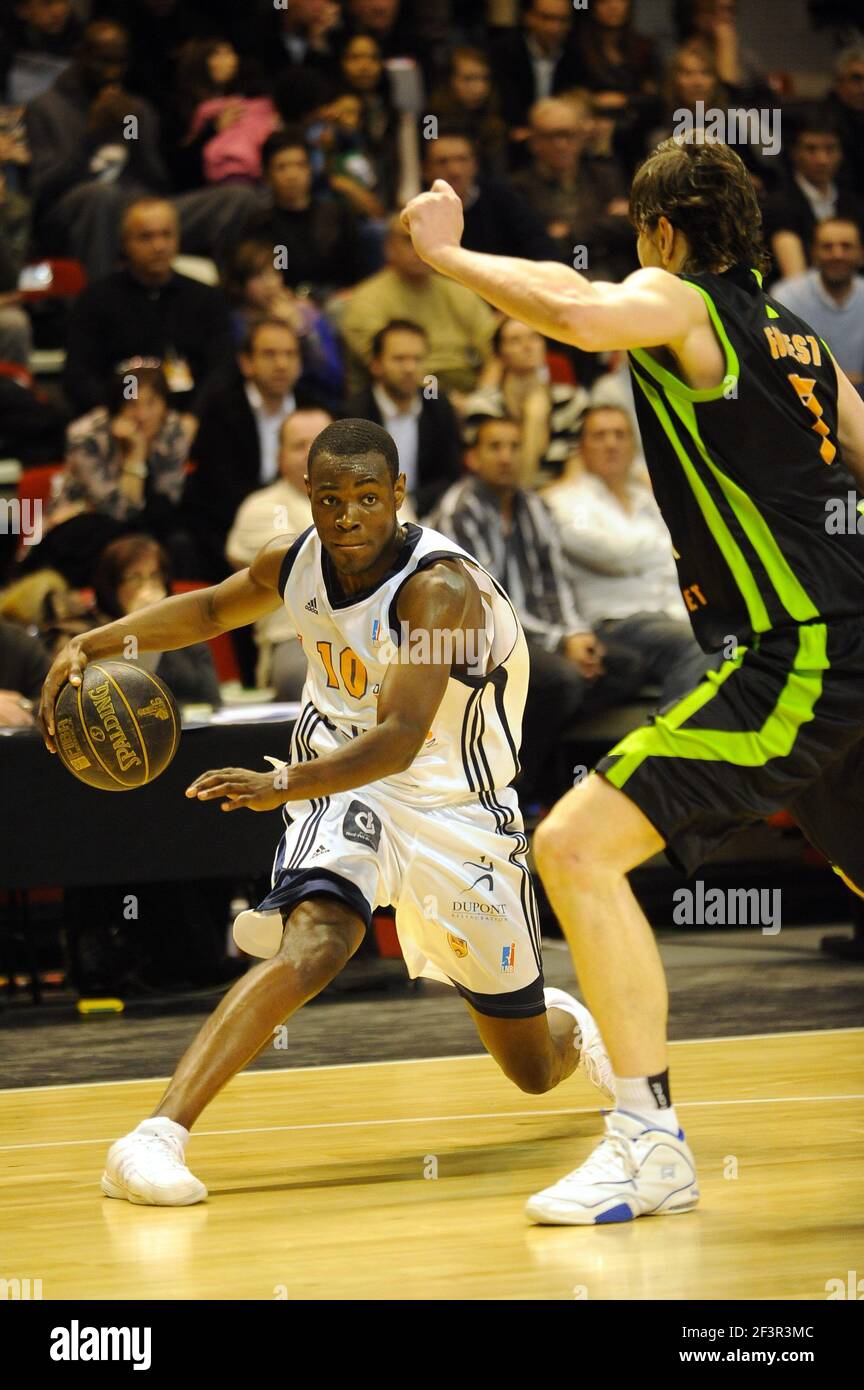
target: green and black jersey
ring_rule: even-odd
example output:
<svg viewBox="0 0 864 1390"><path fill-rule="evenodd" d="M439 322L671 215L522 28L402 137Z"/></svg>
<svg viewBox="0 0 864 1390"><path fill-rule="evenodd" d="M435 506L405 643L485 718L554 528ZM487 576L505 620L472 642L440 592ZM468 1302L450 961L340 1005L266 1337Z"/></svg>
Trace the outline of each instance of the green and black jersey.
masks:
<svg viewBox="0 0 864 1390"><path fill-rule="evenodd" d="M681 586L698 641L707 652L719 649L730 635L746 646L754 635L799 623L864 614L864 534L859 534L856 485L842 458L837 431L838 389L834 361L826 345L810 326L763 292L759 272L740 265L722 274L680 275L702 294L726 358L725 380L714 389L693 390L669 368L644 349L629 352L639 426L654 491L672 539Z"/></svg>

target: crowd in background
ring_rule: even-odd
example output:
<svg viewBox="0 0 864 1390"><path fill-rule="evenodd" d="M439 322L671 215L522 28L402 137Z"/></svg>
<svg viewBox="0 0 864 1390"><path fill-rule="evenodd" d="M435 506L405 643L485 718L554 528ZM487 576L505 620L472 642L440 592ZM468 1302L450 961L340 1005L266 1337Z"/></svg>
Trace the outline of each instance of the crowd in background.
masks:
<svg viewBox="0 0 864 1390"><path fill-rule="evenodd" d="M840 28L836 61L815 96L740 42L734 0L683 0L666 6L676 42L659 46L639 31L639 6L624 0L471 3L467 0L246 0L5 0L0 6L0 454L29 470L56 464L37 542L8 550L0 602L0 723L26 724L51 652L70 635L169 593L176 581L213 583L246 564L274 533L301 530L312 520L303 480L309 444L331 418L357 415L380 423L396 439L408 490L402 521L428 521L475 554L504 584L520 611L533 655L521 788L529 804L553 792L561 732L575 719L652 687L665 700L688 688L711 661L693 642L666 532L647 483L622 353L589 354L544 339L422 263L398 217L405 200L441 176L464 205L466 247L576 266L591 279L620 280L637 266L627 193L636 164L690 112L692 125L715 107L783 110L783 148L772 156L757 138L737 147L757 186L772 263L771 292L818 328L855 384L864 384L864 38ZM282 611L236 641L242 677L282 700L299 696L305 659ZM157 667L182 701L219 703L219 686L207 646L162 657ZM62 377L33 375L43 350L61 350Z"/></svg>

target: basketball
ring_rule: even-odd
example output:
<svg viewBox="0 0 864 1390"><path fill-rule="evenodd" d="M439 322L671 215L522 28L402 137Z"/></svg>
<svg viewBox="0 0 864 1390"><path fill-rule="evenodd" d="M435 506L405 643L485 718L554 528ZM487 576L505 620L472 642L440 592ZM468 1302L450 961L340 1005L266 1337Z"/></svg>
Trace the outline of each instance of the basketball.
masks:
<svg viewBox="0 0 864 1390"><path fill-rule="evenodd" d="M63 765L79 780L98 790L123 791L143 786L157 778L173 760L179 743L180 721L177 705L171 691L155 676L136 664L119 661L91 662L84 671L81 685L66 684L59 694L55 709L56 747Z"/></svg>

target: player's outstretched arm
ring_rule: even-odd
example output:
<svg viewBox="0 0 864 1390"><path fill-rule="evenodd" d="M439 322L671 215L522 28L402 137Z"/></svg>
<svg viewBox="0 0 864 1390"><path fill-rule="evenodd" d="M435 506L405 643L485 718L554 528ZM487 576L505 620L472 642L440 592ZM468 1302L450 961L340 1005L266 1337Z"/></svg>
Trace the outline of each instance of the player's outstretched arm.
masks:
<svg viewBox="0 0 864 1390"><path fill-rule="evenodd" d="M280 606L278 579L282 560L294 536L279 536L267 543L247 568L239 571L217 585L164 599L73 639L58 653L43 683L39 714L46 746L54 753L54 707L58 694L67 680L77 685L89 660L127 654L130 649L129 639L133 639L135 651L169 651L198 643L235 628L254 622Z"/></svg>
<svg viewBox="0 0 864 1390"><path fill-rule="evenodd" d="M459 566L436 565L413 576L402 590L397 611L402 633L407 636L388 667L378 697L378 724L336 750L308 762L284 768L275 774L227 768L202 775L187 790L187 795L203 801L223 798L222 809L272 810L282 803L326 796L366 785L408 769L423 746L448 684L452 653L472 649L470 634L457 641L456 632L463 632L473 583ZM425 642L416 640L419 633L427 636Z"/></svg>
<svg viewBox="0 0 864 1390"><path fill-rule="evenodd" d="M459 245L463 226L461 201L445 181L436 179L431 190L412 199L402 213L403 224L410 230L416 253L434 269L481 295L490 304L547 336L590 352L678 344L705 321L706 311L701 295L691 286L660 268L642 268L620 284L591 282L574 270L557 262L539 262L469 251Z"/></svg>

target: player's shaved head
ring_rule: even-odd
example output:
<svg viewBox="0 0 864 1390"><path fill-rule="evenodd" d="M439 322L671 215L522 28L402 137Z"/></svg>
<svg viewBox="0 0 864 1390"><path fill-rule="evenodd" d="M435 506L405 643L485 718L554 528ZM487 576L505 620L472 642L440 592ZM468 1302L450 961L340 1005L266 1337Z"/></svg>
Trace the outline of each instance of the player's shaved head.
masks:
<svg viewBox="0 0 864 1390"><path fill-rule="evenodd" d="M314 466L319 457L326 456L329 461L345 460L346 465L364 456L381 456L391 481L395 483L399 473L398 453L394 441L387 431L373 422L358 417L333 422L321 431L310 448L308 462L308 474L311 483ZM370 466L376 467L381 465L373 464L370 457Z"/></svg>

